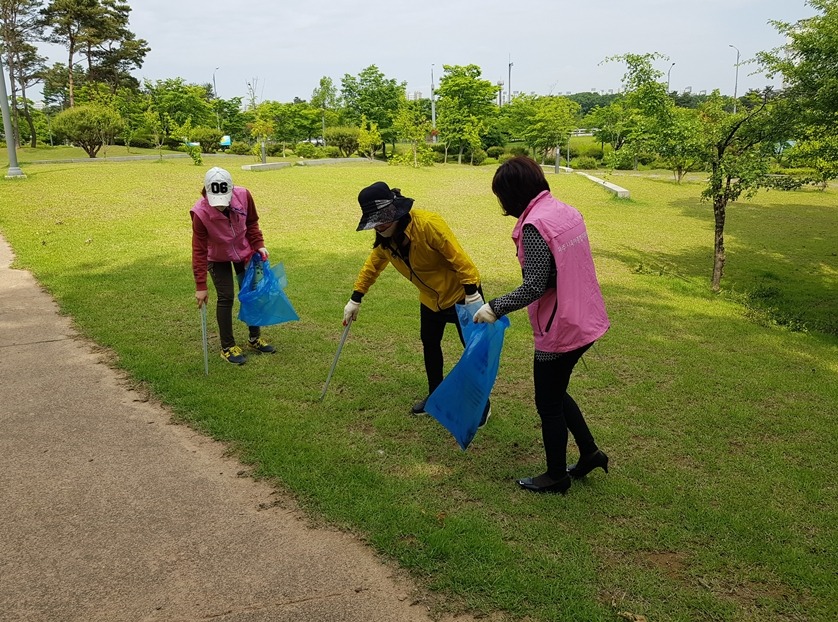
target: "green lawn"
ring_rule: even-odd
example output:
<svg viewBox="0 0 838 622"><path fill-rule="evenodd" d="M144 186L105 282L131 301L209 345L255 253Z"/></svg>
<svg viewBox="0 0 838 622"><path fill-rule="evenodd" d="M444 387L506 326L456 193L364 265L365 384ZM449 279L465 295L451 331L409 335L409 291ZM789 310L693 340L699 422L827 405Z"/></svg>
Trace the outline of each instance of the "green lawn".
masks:
<svg viewBox="0 0 838 622"><path fill-rule="evenodd" d="M701 183L626 175L613 178L632 192L632 201L620 201L578 175L549 176L555 194L585 214L613 328L578 367L570 387L612 463L611 474L594 473L564 496L538 496L518 490L513 478L542 472L543 454L531 389L532 340L525 311L512 315L493 399L493 417L465 453L434 419L407 415L424 390L416 291L393 270L387 270L365 299L323 404L318 399L342 331L342 310L373 236L355 231L358 218L357 192L380 178L445 217L481 270L485 293L492 298L518 285L521 275L509 236L514 222L502 216L489 187L494 167L298 167L259 173L241 172L227 157L205 157L205 167L186 160L28 165L25 180L0 180L0 230L16 251L16 266L31 270L86 335L115 352L116 362L191 425L228 443L255 474L294 494L313 517L354 532L413 573L419 583L438 595L438 607L480 613L501 612L513 620L617 620L620 612L646 615L649 620L838 620L836 471L838 467L838 214L836 190L763 193L728 208L727 262L722 295L711 294L712 209L698 200ZM207 167L229 166L235 181L252 189L272 259L284 261L299 322L264 330L281 351L235 368L221 360L212 321L210 377L203 374L199 312L194 307L188 209L198 195ZM453 328L444 341L449 365L456 361L460 348Z"/></svg>

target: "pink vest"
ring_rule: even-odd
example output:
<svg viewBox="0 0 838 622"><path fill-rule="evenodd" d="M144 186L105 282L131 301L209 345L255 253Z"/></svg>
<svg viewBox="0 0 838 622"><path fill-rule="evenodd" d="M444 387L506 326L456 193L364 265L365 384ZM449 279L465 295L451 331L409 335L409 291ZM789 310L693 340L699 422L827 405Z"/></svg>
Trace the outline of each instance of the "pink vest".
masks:
<svg viewBox="0 0 838 622"><path fill-rule="evenodd" d="M519 218L511 236L516 243L519 262L524 265L522 233L525 224L534 225L548 245L556 262L556 277L555 288L549 286L543 296L527 307L533 331L536 350L547 352L568 352L589 344L601 337L610 325L597 279L584 220L578 210L557 200L547 191L542 191L528 206Z"/></svg>
<svg viewBox="0 0 838 622"><path fill-rule="evenodd" d="M246 235L247 229L247 213L248 205L246 188L234 186L229 211L230 217L228 218L216 208L209 205L204 196L197 202L190 211L202 221L208 232L207 260L211 262L221 262L225 261L246 262L254 252L251 247Z"/></svg>

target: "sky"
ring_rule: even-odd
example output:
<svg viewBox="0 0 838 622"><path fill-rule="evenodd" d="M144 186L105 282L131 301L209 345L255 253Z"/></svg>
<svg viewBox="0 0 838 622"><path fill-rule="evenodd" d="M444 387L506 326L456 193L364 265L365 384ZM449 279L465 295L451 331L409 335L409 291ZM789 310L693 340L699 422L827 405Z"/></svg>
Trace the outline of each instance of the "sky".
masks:
<svg viewBox="0 0 838 622"><path fill-rule="evenodd" d="M795 22L815 13L803 0L354 0L248 0L127 0L132 9L129 26L138 38L146 39L151 49L136 77L153 80L180 77L190 83L215 84L219 98L247 97L249 83L258 101L308 100L323 75L331 78L338 89L345 73L355 76L374 63L385 76L407 84L407 93L429 97L432 75L437 86L445 65L479 65L484 79L504 83L502 90L547 95L586 91L619 92L626 65L605 59L621 54L661 53L664 57L653 64L674 91L710 92L717 87L725 96L780 83L755 73L756 67L748 62L756 53L780 47L784 42L771 20ZM44 44L39 49L52 62L68 62L65 49ZM741 56L737 75L737 47Z"/></svg>

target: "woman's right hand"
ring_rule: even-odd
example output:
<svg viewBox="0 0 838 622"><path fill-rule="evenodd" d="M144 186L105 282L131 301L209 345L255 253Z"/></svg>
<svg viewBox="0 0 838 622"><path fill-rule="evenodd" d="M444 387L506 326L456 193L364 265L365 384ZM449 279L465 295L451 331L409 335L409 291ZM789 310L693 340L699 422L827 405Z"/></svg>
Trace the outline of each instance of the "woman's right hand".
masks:
<svg viewBox="0 0 838 622"><path fill-rule="evenodd" d="M198 308L199 308L207 304L208 298L208 290L200 290L195 292L195 296L197 303Z"/></svg>
<svg viewBox="0 0 838 622"><path fill-rule="evenodd" d="M350 299L344 309L343 324L345 326L351 321L357 320L360 304L360 303Z"/></svg>

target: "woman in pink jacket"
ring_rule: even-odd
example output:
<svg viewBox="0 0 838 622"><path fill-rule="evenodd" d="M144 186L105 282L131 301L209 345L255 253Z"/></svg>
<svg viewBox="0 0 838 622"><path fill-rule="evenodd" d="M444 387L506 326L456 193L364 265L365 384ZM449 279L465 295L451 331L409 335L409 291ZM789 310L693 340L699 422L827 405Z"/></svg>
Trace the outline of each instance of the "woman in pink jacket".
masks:
<svg viewBox="0 0 838 622"><path fill-rule="evenodd" d="M573 369L580 358L610 326L597 279L585 225L581 215L576 209L557 200L551 195L548 183L540 166L530 158L524 156L510 159L499 167L493 178L492 188L505 214L519 219L512 233L523 274L523 282L520 287L483 305L474 316L474 322L495 322L497 318L527 306L534 335L534 379L536 407L541 419L547 469L543 474L518 480L520 486L529 491L566 493L571 485L571 478L582 478L598 466L608 471L608 456L598 448L578 406L566 391ZM569 429L580 451L580 460L568 469L566 462Z"/></svg>
<svg viewBox="0 0 838 622"><path fill-rule="evenodd" d="M268 255L259 225L259 218L251 193L244 187L234 186L229 172L215 166L206 173L202 196L189 211L192 221L192 267L196 285L195 297L199 308L208 302L207 273L211 277L218 296L216 311L221 347L221 357L232 364L241 365L247 361L240 347L236 345L233 332L232 314L235 295L233 279L234 272L240 286L248 260L257 252L266 260ZM275 353L276 349L260 337L260 327L250 326L248 346L250 350L259 353Z"/></svg>

